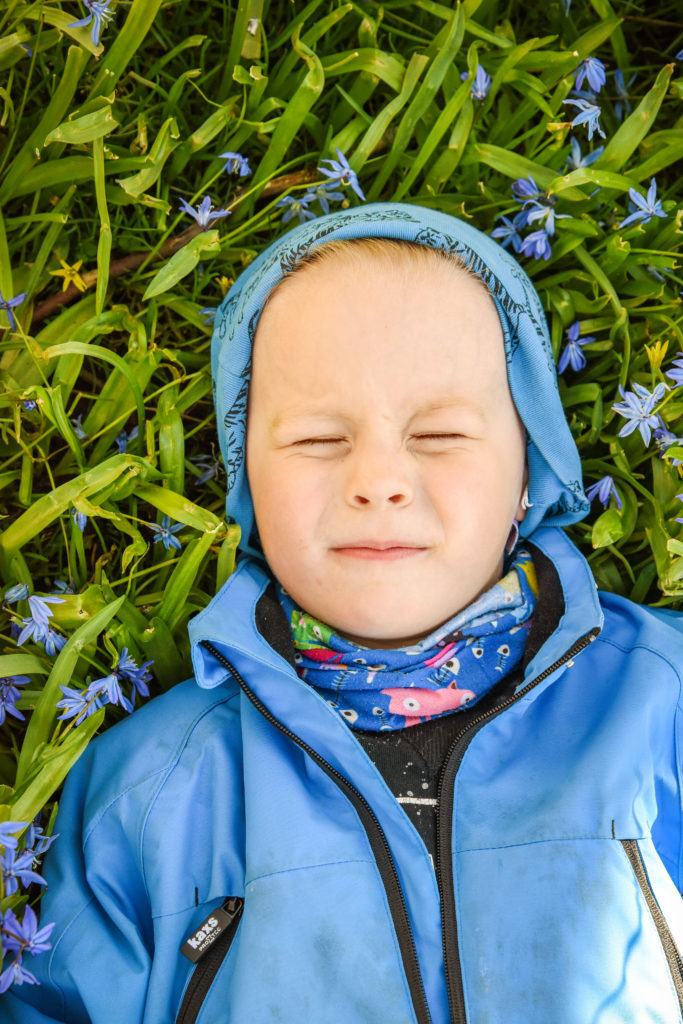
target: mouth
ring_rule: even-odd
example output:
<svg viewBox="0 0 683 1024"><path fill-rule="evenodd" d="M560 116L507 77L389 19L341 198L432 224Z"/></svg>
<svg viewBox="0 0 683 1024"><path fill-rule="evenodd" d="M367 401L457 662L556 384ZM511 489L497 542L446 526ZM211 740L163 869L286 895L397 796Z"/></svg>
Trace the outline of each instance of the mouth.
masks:
<svg viewBox="0 0 683 1024"><path fill-rule="evenodd" d="M410 546L396 542L361 543L354 545L343 546L331 549L336 553L346 557L368 560L380 560L387 561L401 559L417 555L427 550L425 547Z"/></svg>

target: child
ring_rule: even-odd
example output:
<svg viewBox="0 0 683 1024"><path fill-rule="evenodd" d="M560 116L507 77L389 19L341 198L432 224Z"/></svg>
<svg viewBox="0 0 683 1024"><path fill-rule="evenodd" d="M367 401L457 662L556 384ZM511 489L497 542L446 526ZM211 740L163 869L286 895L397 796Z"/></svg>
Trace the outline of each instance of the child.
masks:
<svg viewBox="0 0 683 1024"><path fill-rule="evenodd" d="M226 296L217 324L211 355L219 433L228 476L227 512L243 529L237 571L190 627L195 678L177 686L92 743L67 780L49 861L43 920L56 921L51 950L35 960L41 986L13 989L0 1009L0 1020L14 1024L271 1024L503 1024L674 1024L683 1006L682 836L679 708L683 643L675 618L597 591L586 562L561 529L586 515L579 458L562 412L544 315L532 284L511 256L467 223L420 206L382 203L330 215L292 230L257 258Z"/></svg>

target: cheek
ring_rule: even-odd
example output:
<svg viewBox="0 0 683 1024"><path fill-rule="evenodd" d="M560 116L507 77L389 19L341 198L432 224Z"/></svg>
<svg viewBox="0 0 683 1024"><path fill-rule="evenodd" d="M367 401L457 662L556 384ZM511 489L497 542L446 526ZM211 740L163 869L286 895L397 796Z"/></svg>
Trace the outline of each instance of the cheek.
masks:
<svg viewBox="0 0 683 1024"><path fill-rule="evenodd" d="M329 488L319 475L293 461L275 461L262 464L255 478L252 494L260 534L263 540L268 536L277 537L280 543L286 540L291 543L309 536L327 503Z"/></svg>

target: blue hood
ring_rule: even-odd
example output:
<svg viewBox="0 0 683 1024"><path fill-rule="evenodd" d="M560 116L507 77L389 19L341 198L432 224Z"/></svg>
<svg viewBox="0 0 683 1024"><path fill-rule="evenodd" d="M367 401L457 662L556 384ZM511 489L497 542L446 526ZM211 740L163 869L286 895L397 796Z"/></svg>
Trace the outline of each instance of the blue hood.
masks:
<svg viewBox="0 0 683 1024"><path fill-rule="evenodd" d="M489 237L461 219L416 205L401 203L374 203L324 216L294 228L263 251L239 277L218 309L212 341L211 361L219 440L227 475L226 514L241 527L240 551L264 559L257 536L245 462L246 414L253 342L260 314L271 289L313 248L328 241L368 236L400 239L454 252L488 287L500 316L505 342L508 378L514 402L527 431L530 507L519 531L527 537L539 526L563 526L580 521L590 509L582 486L580 458L566 421L559 395L551 344L541 303L530 279L514 258Z"/></svg>

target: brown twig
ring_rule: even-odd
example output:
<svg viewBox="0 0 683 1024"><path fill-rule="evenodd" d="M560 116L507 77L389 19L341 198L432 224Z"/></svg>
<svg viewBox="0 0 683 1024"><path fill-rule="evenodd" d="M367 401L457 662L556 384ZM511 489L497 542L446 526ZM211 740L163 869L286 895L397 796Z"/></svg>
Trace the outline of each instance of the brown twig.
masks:
<svg viewBox="0 0 683 1024"><path fill-rule="evenodd" d="M110 263L109 272L109 279L117 278L128 272L136 269L147 260L167 259L187 244L197 235L207 229L195 223L180 234L166 240L157 250L132 253ZM31 326L42 321L62 307L71 303L85 294L71 282L66 290L57 292L35 307L31 321ZM268 182L260 194L266 197L282 192L295 185L313 181L319 176L315 169L305 169L281 176ZM88 290L96 284L99 272L95 269L79 274ZM244 190L239 190L233 200L239 200ZM218 223L218 219L209 223L208 228Z"/></svg>

